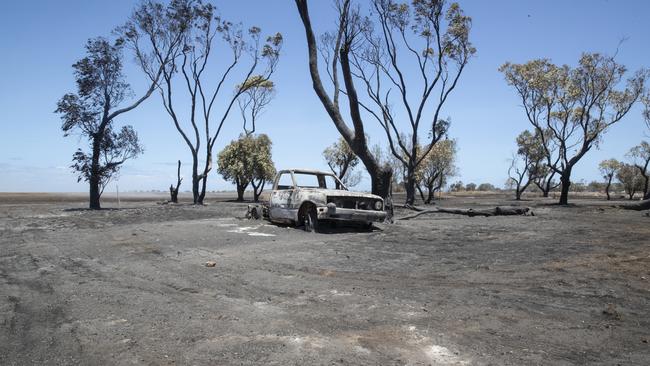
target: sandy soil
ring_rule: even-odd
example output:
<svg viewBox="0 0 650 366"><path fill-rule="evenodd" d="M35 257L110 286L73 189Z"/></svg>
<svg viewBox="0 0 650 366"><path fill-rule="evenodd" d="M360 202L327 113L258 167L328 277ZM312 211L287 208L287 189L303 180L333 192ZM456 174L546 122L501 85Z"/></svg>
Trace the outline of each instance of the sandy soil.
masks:
<svg viewBox="0 0 650 366"><path fill-rule="evenodd" d="M380 225L369 233L345 226L318 235L260 221L244 221L245 205L229 202L223 195L209 199L207 207L156 204L164 195L135 196L122 200L119 210L86 211L82 195L5 195L0 195L0 365L48 364L116 365L327 365L336 364L351 365L649 365L650 353L650 218L639 212L620 210L601 200L578 200L571 207L559 207L540 199L520 203L532 207L536 216L480 218L440 214L427 215L392 225ZM498 195L467 196L444 199L439 205L453 207L486 207L514 203ZM216 261L215 267L205 267L207 261ZM105 207L116 207L116 203L107 201Z"/></svg>

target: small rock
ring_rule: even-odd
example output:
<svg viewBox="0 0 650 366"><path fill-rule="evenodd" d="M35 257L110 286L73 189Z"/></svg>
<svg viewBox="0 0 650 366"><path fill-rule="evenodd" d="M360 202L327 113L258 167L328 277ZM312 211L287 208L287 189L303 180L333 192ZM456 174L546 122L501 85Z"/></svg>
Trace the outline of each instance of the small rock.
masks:
<svg viewBox="0 0 650 366"><path fill-rule="evenodd" d="M610 303L611 304L608 304L606 309L604 311L603 309L603 314L610 316L616 319L621 319L621 315L616 308L616 306L615 305Z"/></svg>
<svg viewBox="0 0 650 366"><path fill-rule="evenodd" d="M216 266L216 262L214 261L207 261L205 264L206 267L214 267Z"/></svg>

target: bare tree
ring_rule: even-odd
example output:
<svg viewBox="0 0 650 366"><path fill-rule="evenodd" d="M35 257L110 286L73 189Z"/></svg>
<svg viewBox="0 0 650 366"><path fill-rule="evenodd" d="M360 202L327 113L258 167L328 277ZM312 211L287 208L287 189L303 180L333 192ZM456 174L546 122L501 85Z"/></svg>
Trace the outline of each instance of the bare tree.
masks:
<svg viewBox="0 0 650 366"><path fill-rule="evenodd" d="M534 60L524 64L505 63L500 69L505 75L507 82L515 88L520 97L528 119L543 140L542 146L545 150L548 166L560 175L561 187L560 204L567 204L572 169L584 155L601 141L604 132L611 126L622 119L641 95L647 74L646 70L640 70L627 80L623 90L617 89L626 73L626 68L615 61L613 57L597 54L584 53L580 59L577 67L557 66L545 59ZM559 156L559 165L553 166L553 156ZM551 131L551 137L547 139L546 130Z"/></svg>
<svg viewBox="0 0 650 366"><path fill-rule="evenodd" d="M352 53L356 76L365 86L370 102L361 104L365 110L377 120L385 132L391 152L405 166L406 205L413 205L415 197L416 172L425 157L446 134L451 120L440 118L441 111L450 94L454 90L467 63L476 51L469 40L472 19L464 14L456 2L446 7L445 1L414 1L412 6L390 0L374 0L372 4L375 16L375 23L364 27L365 43ZM416 64L420 81L408 80L405 72ZM402 115L407 116L407 133L403 132L398 121L403 120ZM421 145L422 126L427 143ZM421 155L417 151L417 146L422 146ZM401 110L396 106L401 105Z"/></svg>
<svg viewBox="0 0 650 366"><path fill-rule="evenodd" d="M632 160L632 164L638 169L643 178L643 199L650 199L650 173L649 169L650 163L650 143L643 141L639 145L632 148L628 153L628 157Z"/></svg>
<svg viewBox="0 0 650 366"><path fill-rule="evenodd" d="M312 27L308 9L307 0L295 0L305 30L308 50L310 75L313 83L313 88L338 131L365 166L370 176L372 193L377 194L383 197L388 197L390 193L392 170L388 166L380 164L380 158L372 153L366 137L364 122L362 118L360 102L356 89L350 59L350 52L361 36L359 12L351 8L349 0L345 0L337 5L339 14L335 39L335 54L331 60L331 78L333 86L332 97L328 94L322 81L318 65L318 47ZM352 128L348 126L343 116L339 102L339 97L342 87L344 88L347 99ZM342 74L344 86L340 85L339 74L339 67Z"/></svg>
<svg viewBox="0 0 650 366"><path fill-rule="evenodd" d="M515 191L516 200L521 200L521 196L531 182L531 176L530 174L532 165L531 162L527 156L522 156L518 154L514 154L510 160L510 165L508 171L509 179Z"/></svg>
<svg viewBox="0 0 650 366"><path fill-rule="evenodd" d="M170 185L170 198L172 203L178 203L178 196L179 188L181 184L182 180L180 173L181 166L181 162L182 161L178 160L177 169L177 182L175 188L173 184Z"/></svg>
<svg viewBox="0 0 650 366"><path fill-rule="evenodd" d="M176 0L165 6L153 1L144 2L134 13L124 29L126 37L146 75L151 76L150 69L163 58L160 51L180 37L180 45L173 48L173 58L170 66L163 69L162 81L157 84L164 107L192 155L192 184L193 200L195 204L202 204L205 197L208 173L212 170L212 151L224 124L233 106L240 96L248 90L267 81L276 69L283 37L278 33L262 41L260 28L252 27L245 31L240 24L235 24L215 15L216 9L212 4L189 0ZM226 68L220 72L207 71L210 57L219 50L218 44L224 48L217 56L228 62ZM185 95L189 100L189 116L182 118L176 106L180 97L175 93L179 88L186 91ZM234 74L239 80L232 94L222 100L218 98L230 79ZM215 118L215 105L224 106ZM203 150L203 167L199 166L202 146ZM145 54L142 49L152 49L152 55Z"/></svg>
<svg viewBox="0 0 650 366"><path fill-rule="evenodd" d="M246 85L242 85L238 86L237 90L241 89L244 91L237 100L243 122L243 129L246 135L252 135L256 130L256 123L258 118L268 104L272 101L275 96L275 86L272 80L265 79L261 76L257 75L250 78Z"/></svg>
<svg viewBox="0 0 650 366"><path fill-rule="evenodd" d="M372 12L366 17L361 17L356 8L350 11L355 22L353 29L361 35L350 46L348 55L352 68L351 73L361 84L367 95L367 99L357 101L363 110L380 124L386 135L391 153L404 165L405 174L406 206L414 205L416 191L416 172L423 159L438 141L446 135L451 120L439 118L443 107L449 96L456 86L464 69L475 50L469 40L471 18L464 15L457 3L447 6L445 1L414 1L411 6L391 0L372 0L371 4ZM339 34L330 33L323 37L321 51L329 66L328 73L333 78L340 43ZM407 77L409 69L417 69L416 78ZM420 155L417 151L419 145L423 150ZM420 144L423 137L426 143Z"/></svg>
<svg viewBox="0 0 650 366"><path fill-rule="evenodd" d="M642 114L644 118L644 120L649 131L650 131L650 88L649 88L641 99L641 101L644 107ZM650 137L650 135L647 136Z"/></svg>
<svg viewBox="0 0 650 366"><path fill-rule="evenodd" d="M74 155L72 168L79 173L79 179L89 182L89 209L101 209L100 199L103 191L110 179L116 175L124 162L142 153L137 134L130 125L122 127L119 132L114 132L113 124L116 118L136 108L152 94L164 67L169 61L169 55L165 53L161 55L160 67L151 70L151 83L143 95L125 106L120 106L131 94L130 85L125 82L122 67L122 51L125 41L120 37L112 43L107 39L99 37L88 41L86 45L87 56L83 58L73 65L78 92L65 94L59 101L55 112L61 114L63 132L66 136L76 131L89 140L91 152L88 154L79 149Z"/></svg>

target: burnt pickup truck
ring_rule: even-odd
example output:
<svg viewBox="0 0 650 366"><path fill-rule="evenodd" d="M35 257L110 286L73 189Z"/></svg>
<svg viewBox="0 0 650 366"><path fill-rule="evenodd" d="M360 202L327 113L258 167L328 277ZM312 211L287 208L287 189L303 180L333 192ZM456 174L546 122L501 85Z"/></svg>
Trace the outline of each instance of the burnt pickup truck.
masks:
<svg viewBox="0 0 650 366"><path fill-rule="evenodd" d="M261 204L248 206L248 216L252 218L265 218L272 222L293 224L297 226L302 226L308 231L318 231L320 224L324 221L334 222L339 221L357 223L371 228L373 222L379 222L384 220L387 214L384 210L384 200L379 196L366 193L349 191L341 181L334 174L313 170L293 169L279 171L276 176L271 191L263 193L261 197Z"/></svg>

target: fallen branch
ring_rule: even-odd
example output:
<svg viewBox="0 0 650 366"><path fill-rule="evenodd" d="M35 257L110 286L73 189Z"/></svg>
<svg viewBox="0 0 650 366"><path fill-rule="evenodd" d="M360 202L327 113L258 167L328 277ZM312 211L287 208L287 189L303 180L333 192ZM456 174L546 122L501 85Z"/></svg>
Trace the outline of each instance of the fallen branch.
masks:
<svg viewBox="0 0 650 366"><path fill-rule="evenodd" d="M621 208L629 210L643 211L644 210L650 210L650 199L646 200L644 200L639 202L639 203L623 205L619 206Z"/></svg>
<svg viewBox="0 0 650 366"><path fill-rule="evenodd" d="M470 217L479 216L489 217L494 216L526 215L534 216L534 213L527 207L508 206L504 207L497 207L493 209L474 209L444 208L440 207L433 209L420 211L414 214L399 218L395 220L407 220L415 218L421 215L435 213L444 213L465 215Z"/></svg>

